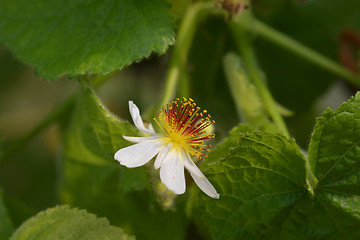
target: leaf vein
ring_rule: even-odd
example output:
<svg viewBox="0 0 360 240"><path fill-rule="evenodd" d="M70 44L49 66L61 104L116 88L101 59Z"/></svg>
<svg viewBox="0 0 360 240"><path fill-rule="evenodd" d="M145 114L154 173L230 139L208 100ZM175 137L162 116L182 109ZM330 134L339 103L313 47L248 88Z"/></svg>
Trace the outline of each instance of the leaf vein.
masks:
<svg viewBox="0 0 360 240"><path fill-rule="evenodd" d="M345 233L339 225L335 218L331 213L332 212L328 210L323 202L318 198L317 199L319 202L323 207L326 212L329 216L331 220L335 223L335 226L339 229L339 233L340 231L346 239L349 239L348 235Z"/></svg>
<svg viewBox="0 0 360 240"><path fill-rule="evenodd" d="M347 197L355 198L359 198L360 200L360 195L357 195L343 192L334 190L332 189L321 187L318 188L318 189L326 192L333 193L340 195L349 196Z"/></svg>
<svg viewBox="0 0 360 240"><path fill-rule="evenodd" d="M294 184L296 186L301 187L303 186L300 186L292 180L290 179L286 176L278 172L271 169L269 169L257 166L252 165L250 166L240 166L236 168L232 169L225 170L223 171L219 171L215 173L219 174L217 173L223 173L227 174L227 171L231 171L233 170L240 169L253 168L262 170L271 172L272 173L276 175L278 175L286 179L290 182ZM230 182L235 182L233 181L232 181Z"/></svg>
<svg viewBox="0 0 360 240"><path fill-rule="evenodd" d="M357 142L353 144L348 150L344 152L342 156L330 167L326 173L322 175L323 176L319 179L319 183L334 169L347 154L355 147L360 143L358 142Z"/></svg>
<svg viewBox="0 0 360 240"><path fill-rule="evenodd" d="M234 198L238 200L242 201L242 204L238 206L237 207L229 216L230 217L226 218L224 223L220 232L221 236L223 236L225 228L225 226L232 222L229 222L233 215L237 213L243 205L262 198L272 196L298 192L303 191L302 189L298 189L300 190L295 190L289 191L272 193L260 195L256 197L245 201L239 198L238 196L232 195L223 194L223 197L227 196L228 197Z"/></svg>

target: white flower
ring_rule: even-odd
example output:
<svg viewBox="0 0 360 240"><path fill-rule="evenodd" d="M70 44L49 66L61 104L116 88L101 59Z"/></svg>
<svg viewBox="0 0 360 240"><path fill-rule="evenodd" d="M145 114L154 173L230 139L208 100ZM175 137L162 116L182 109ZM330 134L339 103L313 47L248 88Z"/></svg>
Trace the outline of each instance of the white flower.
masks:
<svg viewBox="0 0 360 240"><path fill-rule="evenodd" d="M158 118L153 118L163 131L163 134L156 133L151 124L146 128L141 118L139 110L133 102L129 100L129 108L131 116L136 127L141 131L149 135L148 137L136 137L124 136L125 139L136 144L117 151L114 157L120 164L130 168L138 167L145 164L157 155L154 165L156 169L160 168L160 177L163 184L176 194L183 194L186 188L184 172L184 167L189 171L195 182L202 191L212 198L220 198L216 190L191 159L190 154L201 159L205 156L201 151L207 149L212 146L203 144L206 139L214 138L214 134L206 135L204 130L213 123L210 119L210 115L205 116L206 110L199 112L200 108L196 106L192 99L183 98L183 101L177 99L170 104L165 105L158 114Z"/></svg>

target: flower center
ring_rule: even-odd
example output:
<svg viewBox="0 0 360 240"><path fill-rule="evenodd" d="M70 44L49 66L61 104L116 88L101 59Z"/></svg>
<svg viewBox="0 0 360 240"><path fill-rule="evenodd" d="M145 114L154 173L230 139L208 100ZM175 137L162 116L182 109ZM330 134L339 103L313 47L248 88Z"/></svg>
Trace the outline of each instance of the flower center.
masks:
<svg viewBox="0 0 360 240"><path fill-rule="evenodd" d="M200 111L200 108L196 106L196 103L190 98L188 99L184 98L180 101L177 97L173 102L162 107L161 111L158 112L158 117L154 119L159 126L164 132L167 137L174 143L181 145L184 149L192 155L198 158L202 159L206 156L202 151L209 151L208 148L212 146L204 144L205 140L210 139L215 137L215 134L207 134L205 129L215 122L214 120L210 120L211 117L206 110Z"/></svg>

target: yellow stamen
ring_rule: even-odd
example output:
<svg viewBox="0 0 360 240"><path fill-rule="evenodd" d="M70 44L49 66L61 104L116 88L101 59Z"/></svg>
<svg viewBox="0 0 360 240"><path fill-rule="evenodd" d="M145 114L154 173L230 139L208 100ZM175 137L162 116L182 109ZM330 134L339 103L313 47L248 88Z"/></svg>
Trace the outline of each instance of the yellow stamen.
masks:
<svg viewBox="0 0 360 240"><path fill-rule="evenodd" d="M205 135L205 129L215 122L210 120L210 114L204 119L204 114L208 113L205 109L200 113L200 107L197 107L192 97L188 99L184 98L180 101L178 97L170 104L168 104L162 107L161 111L158 113L158 117L153 119L160 127L164 133L164 140L166 144L171 142L176 147L183 148L192 155L198 158L204 158L205 154L202 151L209 151L208 148L212 145L205 145L205 140L214 138L214 134Z"/></svg>

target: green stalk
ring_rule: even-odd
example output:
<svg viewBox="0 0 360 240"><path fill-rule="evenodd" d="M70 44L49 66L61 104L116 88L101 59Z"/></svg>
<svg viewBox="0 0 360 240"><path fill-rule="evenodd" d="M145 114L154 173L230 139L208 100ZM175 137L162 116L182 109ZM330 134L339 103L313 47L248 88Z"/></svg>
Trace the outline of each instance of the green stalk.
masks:
<svg viewBox="0 0 360 240"><path fill-rule="evenodd" d="M268 40L281 47L286 49L316 65L342 78L351 84L357 87L360 87L360 78L348 70L337 63L300 43L295 40L276 30L258 20L254 18L248 19L242 19L246 21L238 21L234 22L234 28L245 28L249 31L253 32L258 35Z"/></svg>
<svg viewBox="0 0 360 240"><path fill-rule="evenodd" d="M62 104L57 107L49 114L34 128L28 133L24 136L17 140L0 155L0 168L13 157L19 153L30 143L32 139L54 122L66 114L73 107L75 103L76 95L73 95L66 100ZM98 87L114 75L118 71L115 71L105 75L101 75L94 77L91 81L94 88Z"/></svg>
<svg viewBox="0 0 360 240"><path fill-rule="evenodd" d="M259 66L258 68L256 57L249 39L244 30L239 27L235 19L229 23L233 36L238 47L241 53L242 58L244 65L251 80L253 82L257 89L267 110L268 113L277 127L284 135L288 137L290 136L288 132L287 128L274 100L270 92L265 84L259 71Z"/></svg>
<svg viewBox="0 0 360 240"><path fill-rule="evenodd" d="M198 23L212 12L218 10L214 8L214 3L204 3L199 2L189 5L181 22L177 33L176 44L173 50L169 64L169 68L165 82L165 85L161 101L160 102L160 107L168 103L175 98L178 84L179 80L183 81L181 92L187 94L189 89L183 89L188 87L188 81L186 73L186 64L190 48L194 37L195 31L197 29Z"/></svg>

